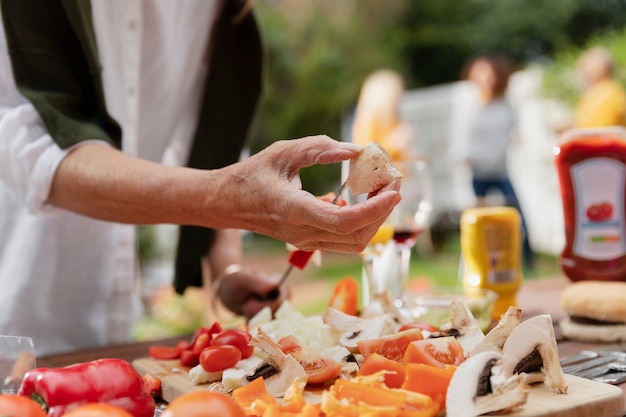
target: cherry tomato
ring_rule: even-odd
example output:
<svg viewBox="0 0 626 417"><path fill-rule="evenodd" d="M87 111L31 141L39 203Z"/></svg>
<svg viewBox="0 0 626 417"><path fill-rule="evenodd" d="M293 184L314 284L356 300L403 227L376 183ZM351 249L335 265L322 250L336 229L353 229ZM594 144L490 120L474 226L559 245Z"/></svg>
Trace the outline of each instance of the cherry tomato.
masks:
<svg viewBox="0 0 626 417"><path fill-rule="evenodd" d="M215 334L222 332L223 330L219 322L215 321L211 326L203 326L199 328L195 331L191 341L191 345L194 346L197 340L202 334L206 334L211 337Z"/></svg>
<svg viewBox="0 0 626 417"><path fill-rule="evenodd" d="M332 293L328 306L336 309L344 313L356 316L358 307L358 283L351 277L346 277L337 282Z"/></svg>
<svg viewBox="0 0 626 417"><path fill-rule="evenodd" d="M180 362L182 366L191 367L193 367L199 364L199 361L200 353L197 353L190 349L186 350L185 350L180 353Z"/></svg>
<svg viewBox="0 0 626 417"><path fill-rule="evenodd" d="M211 341L210 346L218 346L229 345L237 347L241 352L242 359L250 358L254 350L253 346L248 345L252 337L249 333L238 329L229 329L220 333Z"/></svg>
<svg viewBox="0 0 626 417"><path fill-rule="evenodd" d="M446 365L452 365L459 366L464 360L464 353L461 345L456 338L452 336L435 338L414 341L409 344L406 350L404 357L405 363L422 363L435 366L442 368Z"/></svg>
<svg viewBox="0 0 626 417"><path fill-rule="evenodd" d="M172 401L166 408L161 417L246 417L246 415L241 407L233 400L225 394L215 392L203 391L196 391L181 395Z"/></svg>
<svg viewBox="0 0 626 417"><path fill-rule="evenodd" d="M431 333L437 332L438 328L430 324L421 322L412 322L414 323L409 323L402 325L398 331L402 331L416 328Z"/></svg>
<svg viewBox="0 0 626 417"><path fill-rule="evenodd" d="M233 367L242 357L241 352L237 347L230 345L224 345L222 346L213 346L207 348L201 352L199 360L203 369L208 372L218 372Z"/></svg>
<svg viewBox="0 0 626 417"><path fill-rule="evenodd" d="M27 397L23 396L7 394L0 394L0 415L4 416L29 417L46 417L46 412L41 407L41 406L31 399Z"/></svg>
<svg viewBox="0 0 626 417"><path fill-rule="evenodd" d="M364 359L366 359L373 353L377 353L389 359L400 361L402 360L406 349L409 344L414 341L423 339L423 335L420 329L411 329L391 335L381 336L382 337L357 342L357 346Z"/></svg>
<svg viewBox="0 0 626 417"><path fill-rule="evenodd" d="M118 407L109 404L95 403L88 403L73 409L64 415L64 417L133 417L133 415L127 411Z"/></svg>

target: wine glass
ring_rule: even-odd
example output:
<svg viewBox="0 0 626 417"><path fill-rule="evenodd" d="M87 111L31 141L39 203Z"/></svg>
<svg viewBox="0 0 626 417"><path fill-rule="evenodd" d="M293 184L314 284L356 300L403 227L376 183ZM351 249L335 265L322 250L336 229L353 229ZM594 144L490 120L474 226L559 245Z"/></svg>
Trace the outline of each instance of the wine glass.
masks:
<svg viewBox="0 0 626 417"><path fill-rule="evenodd" d="M25 373L36 366L35 351L33 343L31 338L18 336L0 335L0 394L16 394L18 391Z"/></svg>
<svg viewBox="0 0 626 417"><path fill-rule="evenodd" d="M428 164L423 160L413 160L394 163L403 175L400 192L402 200L394 209L391 215L394 228L393 241L395 245L397 260L395 275L387 278L391 281L387 286L393 299L400 299L408 283L411 252L420 234L428 228L430 215L432 211L433 195L432 177Z"/></svg>
<svg viewBox="0 0 626 417"><path fill-rule="evenodd" d="M382 254L389 242L391 242L394 234L394 227L392 223L393 218L390 215L383 224L379 228L366 247L360 254L362 261L361 294L361 304L365 306L370 303L372 295L383 290L385 282L385 273L384 268L380 261ZM342 197L349 205L353 205L366 201L367 194L353 195L347 186L343 192ZM342 182L344 184L349 174L349 161L343 161L341 173Z"/></svg>

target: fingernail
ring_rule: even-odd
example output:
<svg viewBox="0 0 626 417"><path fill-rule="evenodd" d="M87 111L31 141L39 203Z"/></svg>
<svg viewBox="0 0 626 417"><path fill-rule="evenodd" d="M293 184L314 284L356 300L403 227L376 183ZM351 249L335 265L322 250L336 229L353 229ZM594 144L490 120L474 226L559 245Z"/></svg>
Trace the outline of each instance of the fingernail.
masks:
<svg viewBox="0 0 626 417"><path fill-rule="evenodd" d="M339 142L339 148L346 150L357 152L361 151L362 147L359 145L355 144L351 142Z"/></svg>

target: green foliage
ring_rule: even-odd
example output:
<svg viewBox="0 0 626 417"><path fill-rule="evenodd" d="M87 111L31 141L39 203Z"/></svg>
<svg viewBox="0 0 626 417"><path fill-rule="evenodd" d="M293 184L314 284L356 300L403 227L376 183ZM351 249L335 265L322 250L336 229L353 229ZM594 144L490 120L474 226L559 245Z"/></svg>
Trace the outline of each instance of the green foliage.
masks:
<svg viewBox="0 0 626 417"><path fill-rule="evenodd" d="M559 52L554 55L554 60L548 64L543 66L543 95L556 99L570 106L574 106L576 101L580 94L580 83L577 77L576 70L577 61L584 50L591 47L597 46L601 46L609 50L613 55L615 62L615 78L626 86L626 29L614 30L594 36L584 44L580 46L573 46L563 47Z"/></svg>
<svg viewBox="0 0 626 417"><path fill-rule="evenodd" d="M257 125L250 144L253 153L280 139L288 139L323 133L338 139L342 138L341 121L355 105L362 82L371 71L383 67L395 69L406 78L408 89L458 80L464 64L472 56L481 53L501 53L513 56L521 66L531 61L544 62L557 55L556 64L570 67L578 50L591 37L595 37L609 29L617 31L626 26L626 8L621 0L364 0L263 0L255 2L255 11L260 23L266 54L265 91ZM304 188L316 195L336 189L339 181L339 166L334 165L309 167L301 172ZM573 97L573 91L567 92L575 84L570 72L561 71L559 76L552 81L563 94Z"/></svg>
<svg viewBox="0 0 626 417"><path fill-rule="evenodd" d="M365 1L357 3L321 1L300 4L299 10L279 8L260 1L256 9L264 39L267 57L265 93L258 126L251 145L253 153L280 139L288 139L319 134L325 134L340 140L342 116L349 112L356 102L362 81L371 71L380 67L391 67L403 72L399 54L391 39L386 39L384 28L391 23L394 10L381 13L376 1ZM304 188L315 194L322 194L333 190L329 184L339 185L339 164L330 166L317 166L305 169L301 173ZM370 23L380 17L375 25ZM381 42L387 42L384 48Z"/></svg>

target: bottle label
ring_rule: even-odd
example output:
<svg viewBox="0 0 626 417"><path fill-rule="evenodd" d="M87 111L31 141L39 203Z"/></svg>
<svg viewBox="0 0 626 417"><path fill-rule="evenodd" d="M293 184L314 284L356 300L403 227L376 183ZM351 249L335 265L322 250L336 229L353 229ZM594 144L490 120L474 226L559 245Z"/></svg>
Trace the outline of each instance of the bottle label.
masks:
<svg viewBox="0 0 626 417"><path fill-rule="evenodd" d="M516 263L514 258L515 254L513 248L513 232L510 227L493 224L485 227L485 240L489 265L487 272L487 280L489 284L497 284L510 283L516 281Z"/></svg>
<svg viewBox="0 0 626 417"><path fill-rule="evenodd" d="M572 249L574 254L587 259L600 261L620 258L626 254L626 243L624 239L624 212L625 166L622 162L609 158L597 157L572 165L571 172L576 207L574 243Z"/></svg>

